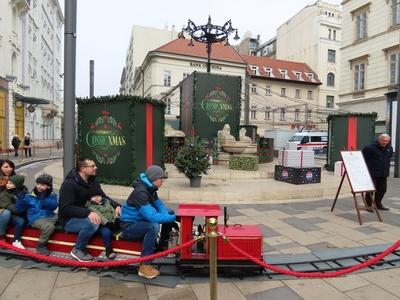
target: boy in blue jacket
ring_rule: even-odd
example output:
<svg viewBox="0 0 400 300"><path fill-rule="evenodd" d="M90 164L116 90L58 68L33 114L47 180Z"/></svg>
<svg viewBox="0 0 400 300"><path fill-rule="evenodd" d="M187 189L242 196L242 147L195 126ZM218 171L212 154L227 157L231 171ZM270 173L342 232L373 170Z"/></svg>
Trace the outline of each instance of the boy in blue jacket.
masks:
<svg viewBox="0 0 400 300"><path fill-rule="evenodd" d="M20 212L26 212L29 225L40 230L39 240L36 248L39 253L44 255L48 255L51 253L47 248L48 241L55 228L55 225L57 218L54 211L57 207L57 195L53 191L52 184L53 186L53 178L47 174L43 174L36 178L36 185L31 194L27 194L23 199L17 201L17 210Z"/></svg>
<svg viewBox="0 0 400 300"><path fill-rule="evenodd" d="M158 197L157 192L166 177L164 170L158 166L154 165L147 168L145 172L140 174L138 178L133 184L134 190L130 195L122 207L121 218L122 237L127 240L134 239L143 239L143 246L141 256L147 256L153 254L157 241L158 232L161 224L167 225L177 219L172 210L169 210ZM150 279L157 277L160 274L158 270L151 266L149 261L139 266L138 275Z"/></svg>

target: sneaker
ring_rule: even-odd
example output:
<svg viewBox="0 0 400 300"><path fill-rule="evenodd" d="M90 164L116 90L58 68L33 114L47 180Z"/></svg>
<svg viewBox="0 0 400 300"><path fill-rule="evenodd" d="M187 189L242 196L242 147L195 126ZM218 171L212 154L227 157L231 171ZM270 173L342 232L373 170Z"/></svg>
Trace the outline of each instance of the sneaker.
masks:
<svg viewBox="0 0 400 300"><path fill-rule="evenodd" d="M138 274L139 276L144 277L148 279L152 279L158 276L160 273L159 271L150 265L143 264L139 266Z"/></svg>
<svg viewBox="0 0 400 300"><path fill-rule="evenodd" d="M48 256L50 255L50 251L48 250L46 245L38 245L36 249L36 251L40 254Z"/></svg>
<svg viewBox="0 0 400 300"><path fill-rule="evenodd" d="M391 210L390 209L384 206L378 206L378 210L387 211Z"/></svg>
<svg viewBox="0 0 400 300"><path fill-rule="evenodd" d="M16 240L12 243L12 247L13 246L20 249L27 249L22 245L21 241L17 240Z"/></svg>
<svg viewBox="0 0 400 300"><path fill-rule="evenodd" d="M70 253L72 257L79 261L83 262L87 262L92 261L93 257L88 253L85 251L80 250L74 247Z"/></svg>

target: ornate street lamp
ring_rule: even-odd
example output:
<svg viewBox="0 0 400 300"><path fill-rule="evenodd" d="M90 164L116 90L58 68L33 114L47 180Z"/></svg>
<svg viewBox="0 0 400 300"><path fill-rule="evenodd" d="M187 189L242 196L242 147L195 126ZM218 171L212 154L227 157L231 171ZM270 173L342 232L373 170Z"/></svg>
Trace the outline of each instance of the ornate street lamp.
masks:
<svg viewBox="0 0 400 300"><path fill-rule="evenodd" d="M213 42L214 43L222 42L226 40L225 46L229 46L228 36L232 33L236 32L234 39L236 40L240 39L238 35L238 30L232 27L231 20L227 21L223 26L213 25L211 22L211 18L209 15L207 25L196 26L194 22L189 19L187 27L182 29L181 33L179 35L180 38L184 38L185 31L191 38L190 42L188 46L194 47L193 40L206 44L207 54L207 72L210 72L211 64L210 59Z"/></svg>

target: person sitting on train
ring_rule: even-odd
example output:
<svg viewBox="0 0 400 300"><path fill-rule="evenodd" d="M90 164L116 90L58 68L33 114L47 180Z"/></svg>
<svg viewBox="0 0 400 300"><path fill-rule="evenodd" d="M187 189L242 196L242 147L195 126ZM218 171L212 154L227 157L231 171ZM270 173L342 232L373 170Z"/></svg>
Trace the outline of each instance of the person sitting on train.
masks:
<svg viewBox="0 0 400 300"><path fill-rule="evenodd" d="M9 221L13 227L14 225L14 236L12 246L22 249L25 249L21 241L22 233L24 227L25 221L24 217L18 211L16 206L16 202L24 198L28 191L27 187L24 184L25 177L21 175L13 175L8 177L6 185L4 190L0 192L0 211L1 215L0 222L0 232L5 234Z"/></svg>
<svg viewBox="0 0 400 300"><path fill-rule="evenodd" d="M54 231L57 218L54 211L57 207L57 196L53 191L53 179L51 175L43 174L36 178L36 185L30 194L26 194L24 198L17 200L16 205L18 212L26 212L29 225L39 230L40 234L36 250L39 253L43 255L50 255L50 252L47 247L48 240Z"/></svg>
<svg viewBox="0 0 400 300"><path fill-rule="evenodd" d="M160 166L152 165L143 172L139 174L138 178L133 184L134 191L129 196L127 200L122 207L121 220L122 238L127 240L138 239L143 239L143 244L141 254L142 257L153 254L155 250L160 224L164 226L171 227L171 223L175 223L176 217L173 211L167 208L157 194L157 190L161 187L166 176L165 172ZM151 266L150 262L144 262L139 266L138 275L150 279L157 277L160 273L157 269ZM164 236L159 240L168 240L169 231L165 230L160 230Z"/></svg>
<svg viewBox="0 0 400 300"><path fill-rule="evenodd" d="M86 206L90 211L98 214L101 219L101 226L98 228L103 238L103 242L105 247L105 254L108 259L115 259L117 255L113 252L112 243L112 235L111 231L115 231L119 229L119 218L116 216L114 207L112 205L109 199L100 195L94 195L89 198L86 204Z"/></svg>
<svg viewBox="0 0 400 300"><path fill-rule="evenodd" d="M108 199L115 210L116 217L121 214L121 206L106 195L95 178L97 167L93 160L86 158L80 158L75 169L72 169L66 177L61 186L59 194L59 210L58 212L60 225L64 227L67 232L78 232L78 237L75 246L70 253L72 257L80 261L90 261L94 258L87 252L86 247L90 239L96 232L99 228L101 223L101 218L96 212L92 212L85 206L88 199L93 195L100 195ZM107 231L101 231L102 234ZM108 230L110 234L112 233Z"/></svg>

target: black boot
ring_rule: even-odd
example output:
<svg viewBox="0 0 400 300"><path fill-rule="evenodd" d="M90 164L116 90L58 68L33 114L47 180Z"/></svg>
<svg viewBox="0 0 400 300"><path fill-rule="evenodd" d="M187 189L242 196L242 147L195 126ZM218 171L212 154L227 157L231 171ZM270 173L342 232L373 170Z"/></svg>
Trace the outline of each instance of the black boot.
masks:
<svg viewBox="0 0 400 300"><path fill-rule="evenodd" d="M109 259L115 259L116 257L116 255L112 248L106 248L106 257Z"/></svg>
<svg viewBox="0 0 400 300"><path fill-rule="evenodd" d="M49 256L50 254L50 252L47 248L47 243L38 243L37 248L36 247L37 252L43 255Z"/></svg>

